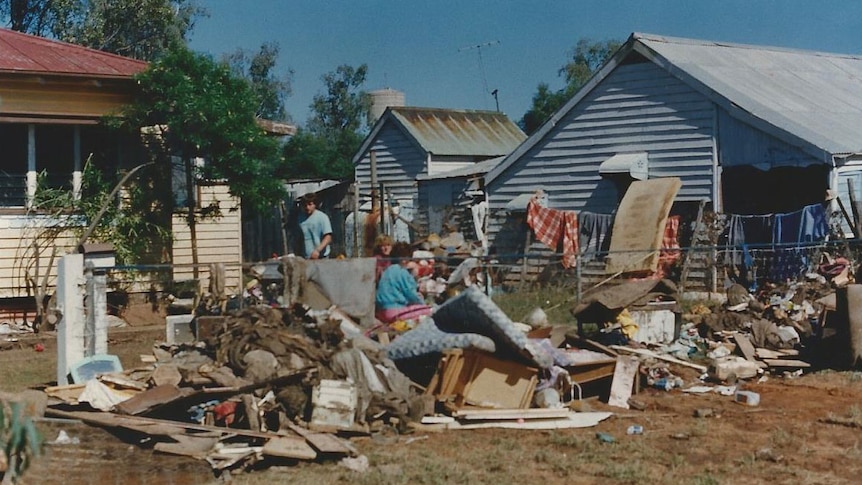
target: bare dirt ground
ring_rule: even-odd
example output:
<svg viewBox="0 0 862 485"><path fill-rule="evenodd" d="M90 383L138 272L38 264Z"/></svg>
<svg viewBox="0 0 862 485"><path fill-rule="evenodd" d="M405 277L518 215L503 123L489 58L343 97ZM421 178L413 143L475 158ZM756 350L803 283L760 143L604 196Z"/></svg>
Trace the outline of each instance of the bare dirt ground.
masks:
<svg viewBox="0 0 862 485"><path fill-rule="evenodd" d="M825 371L792 378L770 376L763 382L743 382L746 389L760 393L760 405L752 407L734 403L731 397L715 394L699 395L645 388L635 397L647 405L644 411L614 409L594 398L584 401L593 410L610 410L616 414L595 427L570 430L540 431L494 429L435 432L419 429L408 435L375 435L354 440L355 445L371 464L366 472L353 472L334 462L281 466L218 478L204 461L153 452L148 443L129 443L125 437L79 423L44 420L37 423L47 443L53 441L62 429L79 444L45 444L44 455L26 472L20 484L200 484L230 481L240 484L287 483L419 484L480 483L508 484L535 483L661 483L676 484L749 483L826 484L859 483L862 470L862 373ZM52 382L56 357L53 333L25 337L0 351L0 389L14 392ZM140 365L140 355L151 351L153 343L163 338L162 327L135 327L111 331L109 349L120 357L125 369ZM673 369L685 378L687 386L698 382L693 370ZM643 425L643 435L626 435L629 425ZM597 439L598 431L614 437L612 444ZM45 350L37 353L34 343L43 343Z"/></svg>

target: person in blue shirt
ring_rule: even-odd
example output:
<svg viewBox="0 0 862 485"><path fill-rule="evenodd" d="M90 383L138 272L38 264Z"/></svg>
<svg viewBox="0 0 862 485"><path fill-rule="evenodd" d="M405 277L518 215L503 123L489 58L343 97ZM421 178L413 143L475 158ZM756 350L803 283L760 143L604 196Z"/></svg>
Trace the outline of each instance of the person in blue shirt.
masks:
<svg viewBox="0 0 862 485"><path fill-rule="evenodd" d="M413 320L432 312L432 308L425 303L418 291L418 284L411 267L416 264L411 260L412 250L409 244L399 242L394 245L391 252L391 257L398 258L398 264L391 264L381 275L376 294L376 318L384 323L391 323L398 320Z"/></svg>
<svg viewBox="0 0 862 485"><path fill-rule="evenodd" d="M302 207L305 213L299 216L299 224L304 240L304 257L307 259L316 259L327 258L330 256L332 239L332 229L329 217L317 208L318 201L316 193L310 193L302 197Z"/></svg>

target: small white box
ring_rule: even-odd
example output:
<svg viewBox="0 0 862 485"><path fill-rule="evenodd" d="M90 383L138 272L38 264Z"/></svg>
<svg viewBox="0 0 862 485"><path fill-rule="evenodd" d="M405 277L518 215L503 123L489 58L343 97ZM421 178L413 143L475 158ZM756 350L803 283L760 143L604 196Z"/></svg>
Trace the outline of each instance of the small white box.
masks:
<svg viewBox="0 0 862 485"><path fill-rule="evenodd" d="M178 343L185 343L194 342L195 338L191 327L191 323L194 317L194 314L182 314L180 315L172 315L166 316L166 342L172 345Z"/></svg>
<svg viewBox="0 0 862 485"><path fill-rule="evenodd" d="M639 327L633 339L634 341L644 343L666 344L672 342L678 337L676 327L676 314L669 310L664 309L660 310L648 310L630 311L632 318Z"/></svg>
<svg viewBox="0 0 862 485"><path fill-rule="evenodd" d="M312 424L335 426L341 428L349 428L353 425L357 402L357 394L355 386L352 382L337 380L321 380L320 384L313 389L312 398L313 407L311 420Z"/></svg>

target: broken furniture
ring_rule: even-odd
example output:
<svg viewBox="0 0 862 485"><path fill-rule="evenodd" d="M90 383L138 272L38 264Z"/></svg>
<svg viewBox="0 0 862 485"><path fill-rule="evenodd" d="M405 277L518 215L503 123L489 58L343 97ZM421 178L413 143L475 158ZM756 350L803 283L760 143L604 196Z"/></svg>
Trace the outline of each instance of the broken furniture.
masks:
<svg viewBox="0 0 862 485"><path fill-rule="evenodd" d="M444 352L439 364L438 371L426 391L451 410L473 406L483 408L508 409L524 409L530 407L537 381L538 369L515 362L499 359L486 352L469 349L453 349Z"/></svg>

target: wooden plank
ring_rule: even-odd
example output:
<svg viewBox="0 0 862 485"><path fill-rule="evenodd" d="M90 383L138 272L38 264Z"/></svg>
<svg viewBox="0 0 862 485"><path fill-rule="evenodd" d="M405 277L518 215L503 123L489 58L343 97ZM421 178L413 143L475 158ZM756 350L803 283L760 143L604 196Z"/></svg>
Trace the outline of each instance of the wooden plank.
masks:
<svg viewBox="0 0 862 485"><path fill-rule="evenodd" d="M453 416L463 420L476 420L537 419L560 418L567 417L571 411L564 408L542 408L520 409L479 409L463 408L453 412Z"/></svg>
<svg viewBox="0 0 862 485"><path fill-rule="evenodd" d="M305 438L295 437L278 437L270 440L264 445L263 450L264 455L274 456L304 460L313 460L317 458L317 453L308 443Z"/></svg>
<svg viewBox="0 0 862 485"><path fill-rule="evenodd" d="M448 429L461 429L465 430L472 429L498 428L511 429L543 430L558 429L566 429L592 427L597 425L600 422L614 414L610 412L570 412L566 418L539 419L521 422L509 420L501 421L486 421L474 423L461 423L455 422L444 425Z"/></svg>
<svg viewBox="0 0 862 485"><path fill-rule="evenodd" d="M612 381L608 405L629 409L628 401L631 396L635 380L638 370L640 362L638 358L633 356L618 356Z"/></svg>
<svg viewBox="0 0 862 485"><path fill-rule="evenodd" d="M205 458L209 452L214 449L215 445L219 441L218 437L206 436L191 436L183 434L169 436L176 441L175 443L161 442L155 444L154 449L160 452L193 457L199 459Z"/></svg>
<svg viewBox="0 0 862 485"><path fill-rule="evenodd" d="M661 360L692 368L698 370L703 373L707 372L707 367L705 366L686 361L685 361L644 349L638 349L616 345L612 345L610 348L624 352L647 356Z"/></svg>
<svg viewBox="0 0 862 485"><path fill-rule="evenodd" d="M749 337L747 334L736 333L732 336L738 348L745 358L746 360L753 361L757 360L756 350Z"/></svg>
<svg viewBox="0 0 862 485"><path fill-rule="evenodd" d="M305 434L305 438L310 445L320 453L329 454L351 454L351 447L347 446L342 440L332 434L324 433L312 433Z"/></svg>
<svg viewBox="0 0 862 485"><path fill-rule="evenodd" d="M762 359L769 367L800 368L807 368L811 367L811 364L807 362L799 360L785 359Z"/></svg>
<svg viewBox="0 0 862 485"><path fill-rule="evenodd" d="M168 436L175 434L181 434L183 430L193 430L213 432L241 436L269 439L279 435L284 435L284 432L264 432L214 426L192 423L188 423L137 416L127 416L110 413L86 411L65 411L49 408L45 412L46 416L80 420L88 424L106 427L119 427L131 429L148 429L146 425L152 425L151 429L155 430L159 429L154 425L160 425L175 431L167 432L151 433Z"/></svg>
<svg viewBox="0 0 862 485"><path fill-rule="evenodd" d="M165 384L154 387L135 396L117 405L116 410L122 414L133 415L141 414L155 407L174 401L178 400L191 394L190 390L186 389L181 389L174 385Z"/></svg>
<svg viewBox="0 0 862 485"><path fill-rule="evenodd" d="M604 378L613 376L616 365L616 360L611 361L613 362L608 363L581 365L566 367L572 380L578 384L582 384Z"/></svg>

